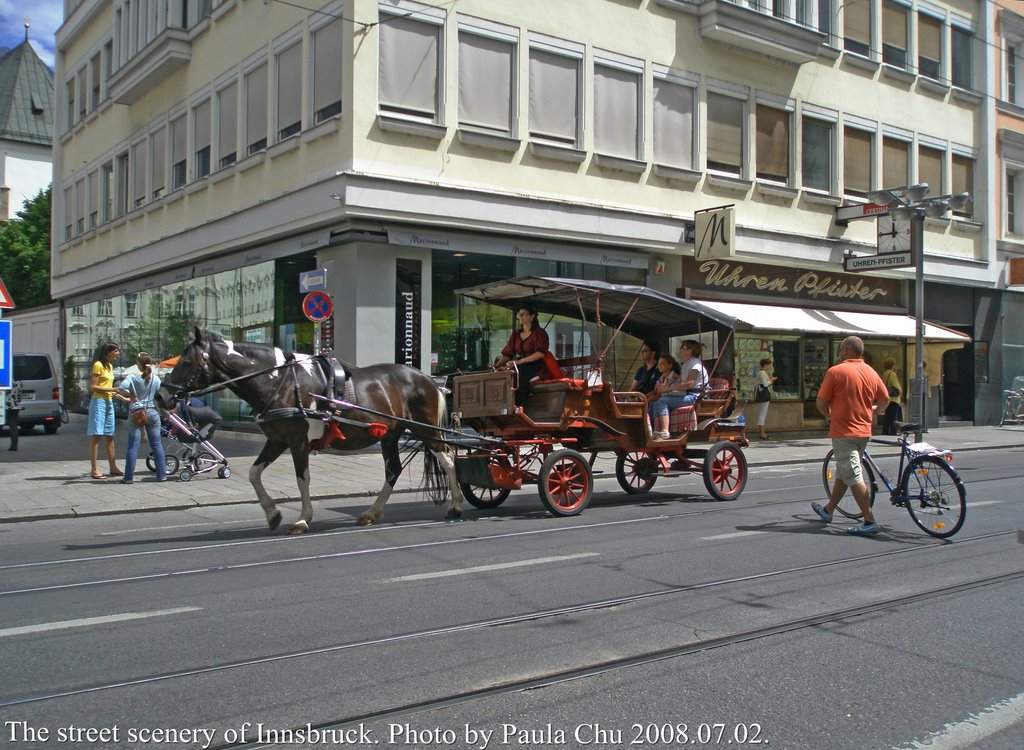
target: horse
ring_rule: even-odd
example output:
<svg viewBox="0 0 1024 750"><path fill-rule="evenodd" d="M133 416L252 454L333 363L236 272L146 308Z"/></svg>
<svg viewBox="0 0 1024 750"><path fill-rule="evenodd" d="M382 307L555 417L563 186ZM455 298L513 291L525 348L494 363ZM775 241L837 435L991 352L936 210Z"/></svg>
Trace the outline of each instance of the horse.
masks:
<svg viewBox="0 0 1024 750"><path fill-rule="evenodd" d="M313 515L309 491L309 454L311 450L354 451L379 443L385 463L385 482L372 506L357 517L359 526L379 522L385 505L404 466L399 455L399 438L407 431L424 443L427 462L426 478L435 485L434 500L439 503L438 488L451 492L445 519L461 518L462 495L455 473L454 450L443 441L441 429L447 426L448 414L444 396L430 377L409 365L387 363L361 367L343 364L345 373L337 369L338 361L323 355L288 354L267 344L232 342L214 334L204 334L196 326L193 340L189 342L156 396L161 407L185 393L227 388L250 406L256 416L257 425L267 440L249 471L249 477L272 532L282 521L281 513L262 484L261 475L286 449L290 450L303 506L298 521L289 528L289 534L307 533ZM339 378L352 384L341 401L331 391Z"/></svg>

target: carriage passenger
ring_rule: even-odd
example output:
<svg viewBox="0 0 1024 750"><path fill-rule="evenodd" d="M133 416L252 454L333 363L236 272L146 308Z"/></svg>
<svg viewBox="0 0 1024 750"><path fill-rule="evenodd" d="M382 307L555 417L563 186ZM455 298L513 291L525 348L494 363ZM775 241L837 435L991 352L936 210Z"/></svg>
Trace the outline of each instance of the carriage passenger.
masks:
<svg viewBox="0 0 1024 750"><path fill-rule="evenodd" d="M660 346L651 340L644 340L640 350L640 354L643 363L637 370L629 390L646 394L653 392L660 376L659 366Z"/></svg>
<svg viewBox="0 0 1024 750"><path fill-rule="evenodd" d="M658 360L657 366L661 374L653 390L648 395L649 404L648 408L654 437L658 439L669 439L669 410L681 405L681 397L685 395L675 389L682 383L680 366L672 355L662 355Z"/></svg>
<svg viewBox="0 0 1024 750"><path fill-rule="evenodd" d="M708 383L708 374L700 360L701 344L693 340L684 340L679 347L680 362L680 381L662 387L656 400L651 403L649 408L655 437L661 439L668 439L668 414L670 410L695 403L703 392ZM660 428L662 414L665 416L664 429Z"/></svg>
<svg viewBox="0 0 1024 750"><path fill-rule="evenodd" d="M525 405L529 391L530 381L541 373L543 360L549 349L549 340L546 332L537 325L537 310L531 302L523 302L518 306L516 315L521 326L512 333L495 364L496 368L507 368L511 362L518 369L518 385L515 395L515 403L519 406Z"/></svg>

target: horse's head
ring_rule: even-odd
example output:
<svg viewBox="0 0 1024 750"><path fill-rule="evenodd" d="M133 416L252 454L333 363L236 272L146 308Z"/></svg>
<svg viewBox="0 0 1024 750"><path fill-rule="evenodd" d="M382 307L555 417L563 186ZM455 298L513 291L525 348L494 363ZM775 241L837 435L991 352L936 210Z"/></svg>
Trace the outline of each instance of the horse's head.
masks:
<svg viewBox="0 0 1024 750"><path fill-rule="evenodd" d="M209 337L205 339L197 326L194 339L187 344L170 374L162 382L161 387L156 395L156 401L161 408L167 408L175 399L180 398L186 393L206 388L213 382L209 351L210 345Z"/></svg>

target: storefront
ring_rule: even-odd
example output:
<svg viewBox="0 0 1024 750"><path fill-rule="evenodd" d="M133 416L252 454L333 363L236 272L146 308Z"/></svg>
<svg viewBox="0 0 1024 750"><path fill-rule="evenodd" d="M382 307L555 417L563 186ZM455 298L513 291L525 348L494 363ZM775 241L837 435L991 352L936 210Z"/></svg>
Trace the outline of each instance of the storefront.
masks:
<svg viewBox="0 0 1024 750"><path fill-rule="evenodd" d="M738 320L732 362L742 398L752 400L762 360L772 360L777 379L767 425L769 429L803 429L824 427L824 420L814 405L819 387L827 369L838 362L840 342L848 335L858 335L865 340L865 359L881 372L885 360L892 358L907 395L915 366L914 351L916 320L906 314L904 281L779 267L721 259L699 262L686 259L683 263L685 288L680 292ZM925 323L925 374L937 385L944 353L971 342L968 336L932 323Z"/></svg>

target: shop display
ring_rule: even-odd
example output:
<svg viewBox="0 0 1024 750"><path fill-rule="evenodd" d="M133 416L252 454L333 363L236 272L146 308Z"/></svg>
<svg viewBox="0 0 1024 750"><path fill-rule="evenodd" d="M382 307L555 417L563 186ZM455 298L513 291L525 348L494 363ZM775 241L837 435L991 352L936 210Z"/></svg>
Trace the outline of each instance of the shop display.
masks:
<svg viewBox="0 0 1024 750"><path fill-rule="evenodd" d="M805 339L803 353L803 373L804 395L805 400L814 401L817 397L818 389L829 367L828 343L826 339Z"/></svg>
<svg viewBox="0 0 1024 750"><path fill-rule="evenodd" d="M736 353L735 364L740 396L748 400L754 400L761 360L765 358L773 360L775 374L778 378L773 389L773 400L799 399L799 393L796 378L799 351L798 341L744 336L738 336L736 340Z"/></svg>

